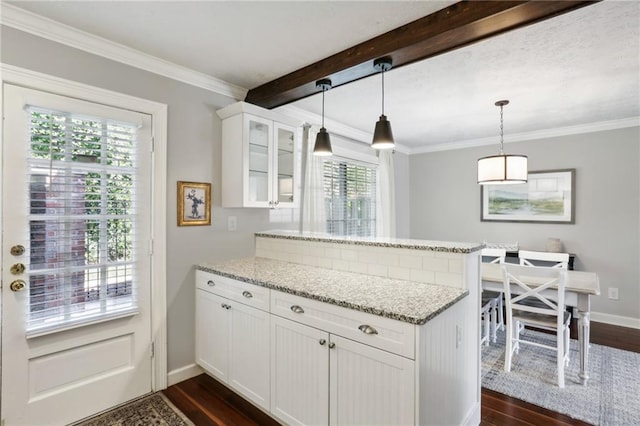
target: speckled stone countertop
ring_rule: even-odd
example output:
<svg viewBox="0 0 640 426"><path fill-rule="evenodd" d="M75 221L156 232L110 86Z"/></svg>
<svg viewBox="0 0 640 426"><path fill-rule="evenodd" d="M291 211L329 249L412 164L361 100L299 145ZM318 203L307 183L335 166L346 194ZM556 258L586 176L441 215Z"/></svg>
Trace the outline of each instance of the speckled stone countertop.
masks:
<svg viewBox="0 0 640 426"><path fill-rule="evenodd" d="M333 270L256 257L197 265L197 269L284 292L414 324L423 324L468 295L468 291L457 288L406 281Z"/></svg>
<svg viewBox="0 0 640 426"><path fill-rule="evenodd" d="M370 238L362 237L356 237L334 236L329 234L317 233L302 233L297 231L277 230L272 231L260 232L254 234L258 237L289 239L305 241L314 241L369 246L397 248L404 248L418 250L458 253L468 253L480 250L485 246L481 243L457 242L406 239L375 237Z"/></svg>

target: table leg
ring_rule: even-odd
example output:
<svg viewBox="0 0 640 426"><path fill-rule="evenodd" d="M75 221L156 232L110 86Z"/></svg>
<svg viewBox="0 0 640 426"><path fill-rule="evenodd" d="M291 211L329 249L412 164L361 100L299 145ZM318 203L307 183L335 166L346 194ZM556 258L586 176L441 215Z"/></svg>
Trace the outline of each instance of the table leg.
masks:
<svg viewBox="0 0 640 426"><path fill-rule="evenodd" d="M588 371L588 355L590 336L590 315L589 311L582 311L578 309L577 311L578 323L578 340L580 352L580 371L579 375L582 385L586 385L589 378Z"/></svg>

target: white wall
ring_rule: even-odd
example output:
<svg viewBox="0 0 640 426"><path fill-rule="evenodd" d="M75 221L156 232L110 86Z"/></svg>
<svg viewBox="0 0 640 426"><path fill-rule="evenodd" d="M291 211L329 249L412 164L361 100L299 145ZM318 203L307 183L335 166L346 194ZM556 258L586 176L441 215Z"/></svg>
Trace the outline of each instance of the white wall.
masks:
<svg viewBox="0 0 640 426"><path fill-rule="evenodd" d="M221 209L220 189L221 175L221 123L214 111L235 101L226 97L59 44L3 26L1 30L0 62L95 86L163 103L168 105L167 258L168 350L168 371L191 365L194 361L194 264L236 257L252 256L254 248L253 232L277 228L282 229L297 228L298 212L290 209L273 210L263 209ZM176 184L177 180L207 182L212 183L213 197L212 226L178 227L176 223ZM228 215L237 216L237 232L226 231Z"/></svg>
<svg viewBox="0 0 640 426"><path fill-rule="evenodd" d="M521 249L544 250L547 237L556 237L562 240L565 250L577 254L575 269L598 272L602 296L592 297L592 311L631 319L631 324L640 324L640 163L640 128L630 128L507 144L504 150L508 153L529 155L529 170L576 168L576 224L553 224L480 222L480 187L476 183L477 158L497 153L497 145L484 147L428 153L410 156L410 206L411 238L468 241L519 242ZM620 300L616 301L607 299L608 287L619 287Z"/></svg>

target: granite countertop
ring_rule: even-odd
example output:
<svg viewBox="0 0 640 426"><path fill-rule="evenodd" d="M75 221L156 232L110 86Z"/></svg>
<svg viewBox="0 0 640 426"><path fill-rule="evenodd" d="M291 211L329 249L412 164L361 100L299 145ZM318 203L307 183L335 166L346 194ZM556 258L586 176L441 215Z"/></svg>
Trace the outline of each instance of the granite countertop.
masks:
<svg viewBox="0 0 640 426"><path fill-rule="evenodd" d="M302 233L298 231L275 230L273 231L258 232L254 235L258 237L288 239L306 241L313 241L368 246L396 248L402 248L418 250L459 253L470 253L484 248L484 244L479 243L440 241L391 238L377 237L363 237L337 236L321 233Z"/></svg>
<svg viewBox="0 0 640 426"><path fill-rule="evenodd" d="M196 265L197 269L280 291L410 323L419 325L425 323L468 295L468 291L457 288L386 278L334 270L256 257Z"/></svg>

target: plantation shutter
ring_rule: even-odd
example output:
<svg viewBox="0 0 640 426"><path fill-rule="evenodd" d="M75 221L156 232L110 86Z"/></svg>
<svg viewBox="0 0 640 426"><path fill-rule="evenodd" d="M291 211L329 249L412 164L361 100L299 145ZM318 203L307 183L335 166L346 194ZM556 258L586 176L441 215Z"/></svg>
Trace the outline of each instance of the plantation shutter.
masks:
<svg viewBox="0 0 640 426"><path fill-rule="evenodd" d="M141 253L137 217L142 195L137 188L138 158L137 124L113 121L98 117L81 116L71 113L28 106L30 138L27 158L28 172L30 246L27 274L29 282L29 302L26 314L27 337L137 313L136 264Z"/></svg>
<svg viewBox="0 0 640 426"><path fill-rule="evenodd" d="M376 232L376 168L347 161L324 161L324 185L327 232L333 235L356 236L366 237L375 236Z"/></svg>

